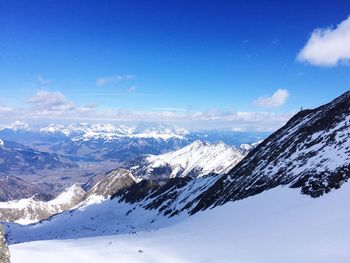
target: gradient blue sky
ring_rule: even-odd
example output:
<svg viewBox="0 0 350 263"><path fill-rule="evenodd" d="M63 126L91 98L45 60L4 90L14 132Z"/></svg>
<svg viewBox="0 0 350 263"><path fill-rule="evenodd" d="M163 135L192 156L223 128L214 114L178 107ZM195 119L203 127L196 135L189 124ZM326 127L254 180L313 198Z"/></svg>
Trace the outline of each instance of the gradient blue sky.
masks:
<svg viewBox="0 0 350 263"><path fill-rule="evenodd" d="M119 1L0 1L0 88L1 92L0 107L15 109L33 107L29 102L37 91L58 92L75 105L93 107L99 110L124 109L131 111L173 111L206 112L210 111L237 112L271 112L275 114L288 114L302 107L314 107L331 99L350 88L350 67L344 63L326 67L296 60L298 52L304 47L315 28L335 27L350 15L350 4L349 0L323 1ZM289 95L282 105L266 108L255 102L259 97L271 95L279 89L287 90Z"/></svg>

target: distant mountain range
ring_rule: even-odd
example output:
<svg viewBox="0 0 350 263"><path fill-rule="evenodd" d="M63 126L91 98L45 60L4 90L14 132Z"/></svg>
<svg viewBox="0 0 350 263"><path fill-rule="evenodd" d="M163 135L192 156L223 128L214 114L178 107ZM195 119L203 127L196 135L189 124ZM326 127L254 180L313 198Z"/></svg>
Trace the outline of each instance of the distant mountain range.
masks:
<svg viewBox="0 0 350 263"><path fill-rule="evenodd" d="M270 133L264 132L247 132L225 131L192 131L172 125L160 123L143 123L133 126L105 124L89 124L85 123L65 125L57 124L52 124L42 127L33 127L27 124L19 122L15 122L8 125L0 125L0 138L19 142L40 150L57 153L77 161L91 161L114 160L118 162L122 162L129 161L145 154L151 154L156 155L178 149L195 141L200 140L205 142L216 143L220 141L232 146L238 147L242 144L251 144L265 138Z"/></svg>

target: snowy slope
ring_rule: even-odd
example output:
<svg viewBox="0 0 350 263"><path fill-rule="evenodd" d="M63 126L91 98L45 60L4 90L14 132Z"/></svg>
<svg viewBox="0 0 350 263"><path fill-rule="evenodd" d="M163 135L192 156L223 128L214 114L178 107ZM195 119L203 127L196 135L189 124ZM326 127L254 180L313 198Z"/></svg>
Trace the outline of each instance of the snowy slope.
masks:
<svg viewBox="0 0 350 263"><path fill-rule="evenodd" d="M350 185L346 184L340 189L316 199L301 195L296 190L280 187L270 190L259 195L199 213L183 221L161 229L133 234L126 234L79 239L42 241L10 245L13 263L62 263L62 255L66 263L84 262L89 263L101 262L108 263L116 262L125 263L148 263L160 262L179 263L202 262L243 263L327 263L331 262L344 263L350 262L350 213L348 207L348 203L350 199Z"/></svg>
<svg viewBox="0 0 350 263"><path fill-rule="evenodd" d="M36 195L30 198L11 201L5 202L0 202L0 221L7 222L16 222L22 224L29 224L50 217L50 216L69 209L80 203L85 195L85 192L79 185L75 184L66 189L54 199L47 202L36 199Z"/></svg>
<svg viewBox="0 0 350 263"><path fill-rule="evenodd" d="M97 196L94 197L77 205L75 210L67 211L53 216L46 220L42 221L38 224L24 226L13 224L6 224L6 231L9 241L14 243L34 240L78 238L123 233L127 233L137 231L146 231L168 225L188 217L187 209L189 204L201 193L207 189L218 178L214 176L209 176L196 179L186 178L173 178L168 183L163 186L158 186L150 187L145 180L124 189L113 195L113 199L103 200Z"/></svg>
<svg viewBox="0 0 350 263"><path fill-rule="evenodd" d="M240 160L244 158L248 151L244 149L229 146L221 142L214 144L206 143L198 140L178 150L159 155L149 155L145 157L142 157L130 162L125 165L137 177L151 179L156 181L165 180L169 178L189 176L195 178L210 174L221 174L226 173L232 169Z"/></svg>

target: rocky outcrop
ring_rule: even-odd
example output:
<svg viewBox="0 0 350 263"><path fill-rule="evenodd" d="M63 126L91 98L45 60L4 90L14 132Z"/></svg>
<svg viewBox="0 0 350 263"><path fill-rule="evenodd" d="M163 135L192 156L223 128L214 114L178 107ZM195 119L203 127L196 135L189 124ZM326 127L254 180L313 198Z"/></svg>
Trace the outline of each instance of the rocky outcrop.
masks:
<svg viewBox="0 0 350 263"><path fill-rule="evenodd" d="M87 192L87 198L94 195L101 196L105 198L109 198L112 195L125 188L129 187L134 184L136 183L136 181L131 172L127 170L123 169L116 169L114 170L109 172L99 181Z"/></svg>
<svg viewBox="0 0 350 263"><path fill-rule="evenodd" d="M3 263L10 263L10 252L6 242L4 231L2 225L0 225L0 262Z"/></svg>

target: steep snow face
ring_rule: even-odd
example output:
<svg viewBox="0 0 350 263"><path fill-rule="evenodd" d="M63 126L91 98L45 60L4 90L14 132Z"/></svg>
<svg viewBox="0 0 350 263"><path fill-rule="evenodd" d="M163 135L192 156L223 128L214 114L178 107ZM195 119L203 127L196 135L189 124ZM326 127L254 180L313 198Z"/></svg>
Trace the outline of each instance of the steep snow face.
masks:
<svg viewBox="0 0 350 263"><path fill-rule="evenodd" d="M40 241L10 245L13 263L61 263L63 256L66 263L84 262L89 263L101 262L108 263L118 262L123 263L141 263L166 262L175 263L206 262L269 263L273 262L294 263L311 263L350 262L349 238L350 234L350 212L348 208L348 200L350 200L350 184L347 183L340 189L316 199L309 198L299 194L296 190L280 187L273 189L262 194L199 213L175 224L168 225L175 222L164 222L165 228L151 229L133 234L123 234L79 239ZM118 226L119 220L110 234L114 234ZM140 213L139 219L144 218L144 214ZM114 209L114 214L121 210ZM136 220L129 223L136 224Z"/></svg>
<svg viewBox="0 0 350 263"><path fill-rule="evenodd" d="M207 208L212 205L218 205L230 201L244 198L280 185L288 185L295 188L301 188L301 192L314 197L318 197L340 187L350 176L350 92L347 92L332 102L312 110L301 111L297 114L283 127L269 137L254 150L238 165L232 169L227 176L223 176L209 191L202 196L196 211Z"/></svg>
<svg viewBox="0 0 350 263"><path fill-rule="evenodd" d="M191 144L184 147L178 150L159 155L151 155L136 161L132 162L128 165L134 175L140 178L149 178L153 180L158 180L177 177L184 177L188 176L195 177L199 177L210 174L222 174L231 170L246 154L246 150L244 150L227 145L221 142L215 144L205 143L200 141L196 141Z"/></svg>
<svg viewBox="0 0 350 263"><path fill-rule="evenodd" d="M75 184L68 188L54 199L47 202L36 200L36 195L30 198L6 202L0 202L0 221L7 222L16 222L20 224L28 224L36 222L40 220L45 219L52 215L63 211L68 210L76 205L81 202L85 195L85 192L79 185Z"/></svg>

